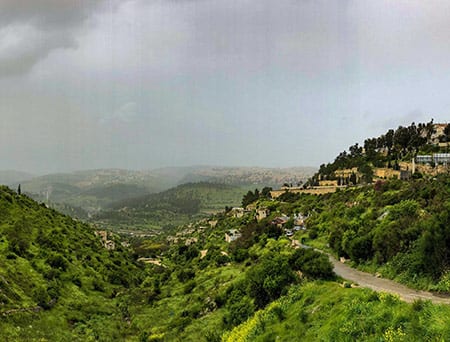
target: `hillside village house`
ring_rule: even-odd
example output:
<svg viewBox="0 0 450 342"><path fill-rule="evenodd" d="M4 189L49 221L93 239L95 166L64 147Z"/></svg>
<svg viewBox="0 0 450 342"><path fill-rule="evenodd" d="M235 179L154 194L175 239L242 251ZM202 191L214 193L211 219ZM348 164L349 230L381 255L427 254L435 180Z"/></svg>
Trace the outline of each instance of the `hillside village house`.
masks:
<svg viewBox="0 0 450 342"><path fill-rule="evenodd" d="M111 240L108 239L109 236L112 236L112 234L107 232L108 231L95 231L95 235L98 236L100 236L103 247L109 250L114 250L115 248L115 242Z"/></svg>
<svg viewBox="0 0 450 342"><path fill-rule="evenodd" d="M218 220L212 220L208 221L208 223L209 224L211 228L215 228L218 222Z"/></svg>
<svg viewBox="0 0 450 342"><path fill-rule="evenodd" d="M283 217L278 217L274 219L271 223L272 225L276 225L278 228L282 228L289 220L289 217L285 216L281 216Z"/></svg>
<svg viewBox="0 0 450 342"><path fill-rule="evenodd" d="M265 218L270 214L270 210L266 208L261 208L256 210L256 217L257 221L260 221Z"/></svg>
<svg viewBox="0 0 450 342"><path fill-rule="evenodd" d="M257 209L257 205L254 201L254 203L251 203L246 206L245 209L246 212L250 212Z"/></svg>
<svg viewBox="0 0 450 342"><path fill-rule="evenodd" d="M294 225L297 226L303 227L305 224L304 220L307 218L302 215L303 214L297 214L299 215L294 215Z"/></svg>
<svg viewBox="0 0 450 342"><path fill-rule="evenodd" d="M245 209L240 207L235 207L231 209L231 213L233 217L238 218L239 218L243 217L245 213Z"/></svg>
<svg viewBox="0 0 450 342"><path fill-rule="evenodd" d="M433 162L433 158L432 155L418 155L416 158L416 162L418 163L425 164Z"/></svg>
<svg viewBox="0 0 450 342"><path fill-rule="evenodd" d="M347 178L351 176L354 174L356 175L357 179L359 179L361 175L358 171L357 167L352 167L354 168L346 169L335 170L335 175L336 177Z"/></svg>
<svg viewBox="0 0 450 342"><path fill-rule="evenodd" d="M198 242L198 238L194 237L190 238L189 238L185 240L185 245L188 246L189 246L193 244Z"/></svg>
<svg viewBox="0 0 450 342"><path fill-rule="evenodd" d="M440 123L442 124L434 124L434 127L433 125L434 130L433 135L432 133L431 138L434 144L439 144L440 140L439 141L440 137L444 135L445 127L446 129L447 124L446 124Z"/></svg>
<svg viewBox="0 0 450 342"><path fill-rule="evenodd" d="M241 233L236 229L232 229L225 233L225 241L229 243L236 240L241 237Z"/></svg>

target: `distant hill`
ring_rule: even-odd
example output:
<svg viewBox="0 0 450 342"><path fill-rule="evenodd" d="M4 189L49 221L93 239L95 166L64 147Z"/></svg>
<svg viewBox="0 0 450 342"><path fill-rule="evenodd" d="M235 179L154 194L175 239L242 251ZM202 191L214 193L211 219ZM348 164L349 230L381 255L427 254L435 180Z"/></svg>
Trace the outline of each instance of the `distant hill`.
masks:
<svg viewBox="0 0 450 342"><path fill-rule="evenodd" d="M22 192L26 193L39 202L44 202L68 215L74 215L78 218L85 219L108 207L112 204L124 200L161 192L185 183L202 182L225 184L235 186L251 188L269 186L278 187L285 183L294 183L303 182L314 173L314 168L289 168L285 169L249 167L227 167L194 166L190 167L171 167L152 170L139 171L116 169L102 169L53 174L31 178L27 180L21 181ZM17 187L19 182L12 182L12 187Z"/></svg>
<svg viewBox="0 0 450 342"><path fill-rule="evenodd" d="M9 186L14 185L18 183L32 179L34 176L31 174L24 172L13 170L2 170L4 171L0 171L0 184L7 185Z"/></svg>
<svg viewBox="0 0 450 342"><path fill-rule="evenodd" d="M52 174L36 177L24 183L24 190L35 192L46 191L54 185L69 185L76 189L85 190L106 187L113 185L121 184L134 185L145 188L151 192L158 192L171 187L173 183L168 176L154 174L150 171L139 171L116 169L101 169L95 170L78 171L70 173L64 173Z"/></svg>
<svg viewBox="0 0 450 342"><path fill-rule="evenodd" d="M318 169L314 167L269 168L259 167L236 167L206 166L174 167L169 167L157 169L150 171L155 177L167 177L173 180L173 186L189 183L198 182L205 182L227 184L235 186L271 186L278 187L286 183L296 183L307 180Z"/></svg>
<svg viewBox="0 0 450 342"><path fill-rule="evenodd" d="M205 181L210 182L214 182L239 186L247 185L279 187L286 183L291 184L297 184L306 181L318 169L311 167L274 168L248 167L203 167L194 170L184 176L180 183Z"/></svg>
<svg viewBox="0 0 450 342"><path fill-rule="evenodd" d="M154 229L158 230L162 228L173 227L188 222L194 218L205 217L213 212L222 210L227 206L235 206L240 205L243 195L247 192L246 188L237 187L225 184L201 182L184 184L157 194L151 194L130 199L119 201L112 204L93 218L94 222L106 224L115 227L124 226L145 229Z"/></svg>
<svg viewBox="0 0 450 342"><path fill-rule="evenodd" d="M52 174L34 178L22 183L22 191L28 194L38 201L47 203L53 207L66 213L72 215L74 212L78 218L85 218L89 215L93 214L106 207L116 201L161 191L171 187L173 183L170 178L162 175L155 175L148 171L133 171L117 169L103 169L99 170L78 171L71 173Z"/></svg>

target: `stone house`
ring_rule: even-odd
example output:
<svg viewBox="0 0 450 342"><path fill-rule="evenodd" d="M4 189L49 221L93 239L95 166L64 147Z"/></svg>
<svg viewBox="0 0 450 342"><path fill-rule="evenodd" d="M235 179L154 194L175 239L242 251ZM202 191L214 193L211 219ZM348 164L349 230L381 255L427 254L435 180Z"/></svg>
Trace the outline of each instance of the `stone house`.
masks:
<svg viewBox="0 0 450 342"><path fill-rule="evenodd" d="M225 241L229 243L236 240L241 237L241 233L236 229L232 229L225 233Z"/></svg>
<svg viewBox="0 0 450 342"><path fill-rule="evenodd" d="M270 214L270 210L266 208L261 208L256 210L256 217L257 221L260 221L265 218Z"/></svg>

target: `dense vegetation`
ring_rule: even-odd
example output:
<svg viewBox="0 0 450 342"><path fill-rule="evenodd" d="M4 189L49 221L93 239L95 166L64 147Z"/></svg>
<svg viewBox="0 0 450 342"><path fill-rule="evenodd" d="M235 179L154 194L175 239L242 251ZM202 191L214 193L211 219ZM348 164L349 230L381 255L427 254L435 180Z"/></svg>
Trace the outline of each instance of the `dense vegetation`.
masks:
<svg viewBox="0 0 450 342"><path fill-rule="evenodd" d="M285 237L280 229L272 225L269 220L255 222L251 216L236 218L221 214L214 218L218 221L216 226L203 227L204 222L190 227L189 239L196 238L196 242L188 245L182 240L169 246L164 246L165 241L146 245L154 251L157 245L162 252L162 266L150 265L153 271L149 273L139 289L132 292L129 297L129 311L136 328L150 340L157 339L168 341L176 340L189 341L218 341L223 333L250 318L258 310L284 295L292 284L301 284L314 279L334 279L331 264L325 256L312 250L295 250L291 248L289 239ZM243 233L241 238L230 244L224 241L224 234L231 228L240 228ZM149 320L157 323L150 326L144 324Z"/></svg>
<svg viewBox="0 0 450 342"><path fill-rule="evenodd" d="M0 187L0 313L2 317L0 325L0 339L27 341L43 339L52 341L102 339L121 339L126 331L126 323L123 318L123 314L116 305L120 302L120 292L139 283L140 269L135 263L130 253L123 249L117 240L115 251L107 251L89 226L77 222L37 203L23 195L19 195L5 187Z"/></svg>
<svg viewBox="0 0 450 342"><path fill-rule="evenodd" d="M289 246L289 240L282 236L281 231L267 221L256 223L249 217L237 219L223 215L216 218L218 226L201 229L198 223L197 244L186 245L183 241L163 248L162 266L149 264L146 269L136 266L129 252L122 248L118 240L114 250L107 250L89 226L77 222L6 188L2 188L0 194L1 249L0 292L2 321L0 335L3 340L176 340L218 340L221 334L251 317L256 310L262 308L285 293L290 285L302 281L295 272L304 271L303 279L332 278L331 266L326 258L311 250L294 252ZM223 239L224 232L235 225L246 229L248 234L238 243L229 246ZM321 268L323 273L309 272Z"/></svg>
<svg viewBox="0 0 450 342"><path fill-rule="evenodd" d="M332 275L330 264L325 256L310 249L293 249L290 241L279 228L271 224L272 218L282 214L290 215L300 212L308 216L307 230L297 232L294 238L354 260L355 265L390 276L414 286L448 292L448 240L447 236L450 182L448 175L442 175L435 179L422 179L405 182L393 180L360 188L353 188L324 196L296 195L280 201L269 200L259 192L256 206L269 207L272 213L267 219L256 222L252 213L240 218L219 214L217 226L196 230L188 236L199 239L187 247L183 240L174 245L164 247L162 260L165 268L154 267L157 275L149 275L140 293L147 293L150 306L138 307L145 299L135 294L131 306L135 308L136 322L148 317L155 319L161 314L160 323L147 330L147 337L165 340L200 340L217 341L222 338L228 341L321 340L414 341L448 339L450 331L447 327L449 307L433 305L427 302L403 303L395 296L338 286ZM242 236L231 244L224 243L223 236L230 229L239 229Z"/></svg>
<svg viewBox="0 0 450 342"><path fill-rule="evenodd" d="M298 200L300 207L311 206L315 208L313 214L309 220L309 236L316 239L324 248L327 243L336 254L350 259L373 270L378 269L385 275L416 286L450 292L448 273L450 269L450 176L440 175L434 178L413 180L406 182L395 180L384 182L380 181L368 187L343 191L320 198Z"/></svg>

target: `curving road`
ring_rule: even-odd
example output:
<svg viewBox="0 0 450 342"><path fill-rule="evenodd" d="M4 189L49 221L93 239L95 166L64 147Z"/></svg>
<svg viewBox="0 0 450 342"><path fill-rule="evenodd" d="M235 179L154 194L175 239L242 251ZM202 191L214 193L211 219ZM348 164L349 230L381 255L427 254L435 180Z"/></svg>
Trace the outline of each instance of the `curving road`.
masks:
<svg viewBox="0 0 450 342"><path fill-rule="evenodd" d="M355 283L362 287L369 288L375 291L385 292L397 295L403 300L410 303L418 299L429 300L435 304L450 304L450 297L442 295L442 296L429 292L411 289L394 281L382 278L378 278L371 274L356 270L328 255L334 267L334 272L339 276Z"/></svg>
<svg viewBox="0 0 450 342"><path fill-rule="evenodd" d="M314 248L314 250L327 255L334 267L334 271L337 275L362 287L371 289L375 291L390 293L399 296L404 301L411 303L417 300L429 300L435 304L450 304L450 295L441 295L425 291L411 289L394 281L383 278L379 278L371 274L357 270L339 261L329 254L321 250ZM313 248L309 246L302 244L295 239L294 248Z"/></svg>

